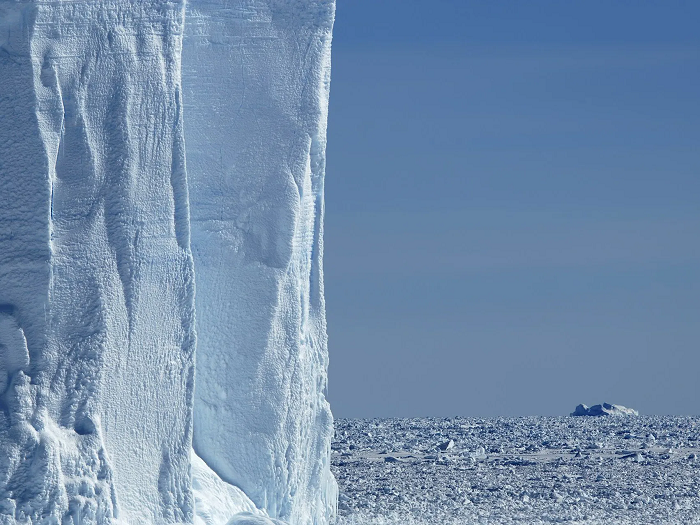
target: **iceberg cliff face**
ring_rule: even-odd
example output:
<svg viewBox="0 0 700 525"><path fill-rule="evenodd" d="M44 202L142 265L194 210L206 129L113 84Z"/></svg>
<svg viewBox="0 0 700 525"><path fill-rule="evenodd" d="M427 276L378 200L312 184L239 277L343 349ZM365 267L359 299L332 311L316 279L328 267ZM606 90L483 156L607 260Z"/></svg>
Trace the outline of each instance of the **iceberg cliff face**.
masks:
<svg viewBox="0 0 700 525"><path fill-rule="evenodd" d="M180 84L180 54L184 4L134 1L3 3L0 63L0 258L1 392L0 429L0 522L9 523L107 523L116 519L126 523L190 523L193 513L189 458L194 381L193 268L190 254Z"/></svg>
<svg viewBox="0 0 700 525"><path fill-rule="evenodd" d="M329 469L332 417L325 396L327 356L321 261L325 132L334 3L329 0L192 1L186 18L183 2L155 0L0 1L0 523L122 524L226 524L229 519L263 522L269 516L297 525L325 524L334 512L337 490ZM195 270L197 285L198 359L195 395ZM185 142L191 181L185 170ZM191 455L193 421L196 452Z"/></svg>
<svg viewBox="0 0 700 525"><path fill-rule="evenodd" d="M327 348L322 273L322 229L326 123L330 74L330 46L335 3L328 0L289 1L195 0L188 3L187 28L183 53L183 81L191 210L192 247L197 275L197 380L194 427L194 449L223 479L238 486L272 516L300 525L326 523L336 507L336 486L329 469L332 417L324 394L327 378Z"/></svg>

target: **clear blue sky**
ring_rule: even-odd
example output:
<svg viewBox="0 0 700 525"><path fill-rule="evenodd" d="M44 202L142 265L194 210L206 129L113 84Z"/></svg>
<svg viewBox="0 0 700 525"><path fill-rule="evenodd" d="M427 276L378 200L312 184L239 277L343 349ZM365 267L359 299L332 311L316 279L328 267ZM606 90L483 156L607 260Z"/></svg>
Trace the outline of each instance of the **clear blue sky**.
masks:
<svg viewBox="0 0 700 525"><path fill-rule="evenodd" d="M338 0L334 39L326 191L326 287L331 359L329 398L337 417L430 416L564 415L580 403L614 402L631 406L647 414L700 414L700 1L596 1Z"/></svg>

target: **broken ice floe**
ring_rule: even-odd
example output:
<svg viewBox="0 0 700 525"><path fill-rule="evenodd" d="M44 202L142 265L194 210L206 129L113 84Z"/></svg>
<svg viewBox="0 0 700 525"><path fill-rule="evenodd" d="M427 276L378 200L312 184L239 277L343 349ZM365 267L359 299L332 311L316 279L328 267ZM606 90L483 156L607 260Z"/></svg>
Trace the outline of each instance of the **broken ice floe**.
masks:
<svg viewBox="0 0 700 525"><path fill-rule="evenodd" d="M440 450L445 451L447 451L451 449L455 446L455 442L451 439L447 441L442 443L438 446Z"/></svg>
<svg viewBox="0 0 700 525"><path fill-rule="evenodd" d="M466 523L491 523L561 523L638 525L642 523L696 523L700 512L700 479L697 475L700 462L692 458L700 454L700 418L640 416L632 418L601 417L559 418L534 417L481 419L473 418L454 418L375 420L337 420L333 460L342 495L336 525L460 525ZM439 450L439 445L454 440L455 446L447 451Z"/></svg>

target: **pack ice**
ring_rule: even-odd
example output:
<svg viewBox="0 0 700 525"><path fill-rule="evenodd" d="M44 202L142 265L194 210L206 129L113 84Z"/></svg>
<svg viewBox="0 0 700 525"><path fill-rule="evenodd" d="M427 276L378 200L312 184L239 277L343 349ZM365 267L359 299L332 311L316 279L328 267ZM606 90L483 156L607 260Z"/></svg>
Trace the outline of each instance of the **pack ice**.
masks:
<svg viewBox="0 0 700 525"><path fill-rule="evenodd" d="M338 491L329 469L332 416L325 398L327 359L322 267L323 186L333 0L192 0L186 7L183 0L35 1L0 0L0 524L266 524L321 525L334 515Z"/></svg>

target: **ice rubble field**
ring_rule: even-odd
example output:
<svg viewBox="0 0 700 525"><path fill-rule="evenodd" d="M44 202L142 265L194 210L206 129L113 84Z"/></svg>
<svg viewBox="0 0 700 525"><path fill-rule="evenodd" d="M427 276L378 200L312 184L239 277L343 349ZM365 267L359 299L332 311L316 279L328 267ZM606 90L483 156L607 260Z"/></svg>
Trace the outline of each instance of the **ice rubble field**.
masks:
<svg viewBox="0 0 700 525"><path fill-rule="evenodd" d="M522 418L473 419L469 418L440 419L424 418L409 419L337 420L332 465L341 492L337 525L568 523L573 524L700 524L700 418L696 417L527 417ZM455 444L443 452L439 445L446 446L451 440Z"/></svg>

